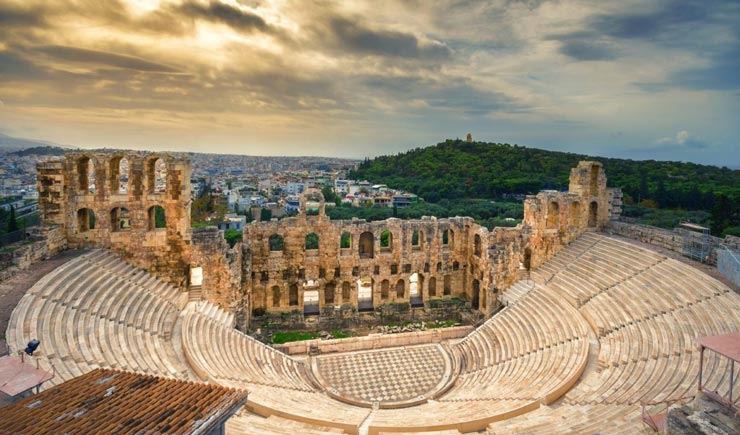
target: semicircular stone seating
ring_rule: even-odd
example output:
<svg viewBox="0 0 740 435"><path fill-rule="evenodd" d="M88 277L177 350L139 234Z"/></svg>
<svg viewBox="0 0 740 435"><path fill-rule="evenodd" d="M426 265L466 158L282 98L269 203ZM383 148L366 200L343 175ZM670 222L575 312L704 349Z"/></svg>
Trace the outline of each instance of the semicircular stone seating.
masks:
<svg viewBox="0 0 740 435"><path fill-rule="evenodd" d="M189 368L177 355L172 343L171 334L179 313L187 302L187 294L141 270L131 266L114 254L101 250L94 250L68 261L42 278L28 290L12 313L7 334L8 342L13 350L23 349L30 339L37 338L42 342L37 357L41 367L57 375L45 385L45 389L99 367L129 370L168 377L185 378L189 377Z"/></svg>
<svg viewBox="0 0 740 435"><path fill-rule="evenodd" d="M695 338L740 330L740 298L721 283L684 264L640 247L598 234L586 233L530 275L534 281L521 282L514 288L507 306L462 341L450 346L454 376L448 387L418 406L401 409L374 409L354 406L333 399L324 391L306 362L285 355L234 329L233 316L210 302L187 302L187 294L122 261L117 255L101 250L89 251L52 271L29 289L12 313L6 338L13 349L22 349L31 338L41 339L39 365L57 373L47 388L100 366L215 383L250 390L248 406L227 425L228 433L366 433L432 432L448 434L485 430L492 434L525 433L613 434L647 432L640 420L640 403L678 399L695 392L698 363ZM727 383L727 362L710 354L706 356L704 376L708 388L721 390Z"/></svg>

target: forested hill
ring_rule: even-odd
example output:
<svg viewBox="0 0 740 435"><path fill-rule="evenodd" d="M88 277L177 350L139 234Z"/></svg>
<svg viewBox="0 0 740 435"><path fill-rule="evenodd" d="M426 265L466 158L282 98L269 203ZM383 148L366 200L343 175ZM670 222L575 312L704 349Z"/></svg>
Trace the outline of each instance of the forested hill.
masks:
<svg viewBox="0 0 740 435"><path fill-rule="evenodd" d="M581 160L597 160L604 164L609 186L622 187L628 202L652 201L659 207L709 210L713 207L717 196L721 195L731 198L740 198L740 171L691 163L656 161L651 160L643 161L599 157L529 148L515 145L477 142L468 143L460 140L448 140L433 146L415 149L396 155L379 157L364 162L350 174L351 178L386 184L393 188L404 189L419 195L429 202L436 202L443 198L496 198L505 193L535 193L542 189L567 190L570 171Z"/></svg>

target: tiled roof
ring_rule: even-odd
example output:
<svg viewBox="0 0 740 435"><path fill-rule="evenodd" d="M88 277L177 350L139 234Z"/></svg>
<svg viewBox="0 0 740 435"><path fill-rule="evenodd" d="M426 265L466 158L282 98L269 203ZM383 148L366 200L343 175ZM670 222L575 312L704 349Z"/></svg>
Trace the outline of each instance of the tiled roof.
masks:
<svg viewBox="0 0 740 435"><path fill-rule="evenodd" d="M246 403L248 392L209 384L197 383L107 369L97 369L86 374L24 399L10 406L0 409L0 434L46 435L51 434L115 434L119 435L134 434L198 434L206 432Z"/></svg>

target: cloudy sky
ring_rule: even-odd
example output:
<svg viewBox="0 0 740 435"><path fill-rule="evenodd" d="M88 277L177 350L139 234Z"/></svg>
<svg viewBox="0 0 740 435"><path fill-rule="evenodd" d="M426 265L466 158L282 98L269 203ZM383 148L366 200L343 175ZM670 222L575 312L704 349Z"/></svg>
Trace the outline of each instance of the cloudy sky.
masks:
<svg viewBox="0 0 740 435"><path fill-rule="evenodd" d="M609 156L685 160L740 167L740 1L543 1L367 0L338 1L280 0L0 0L0 133L85 147L101 146L270 155L325 155L362 157L401 151L472 133L476 140L516 143L527 146Z"/></svg>

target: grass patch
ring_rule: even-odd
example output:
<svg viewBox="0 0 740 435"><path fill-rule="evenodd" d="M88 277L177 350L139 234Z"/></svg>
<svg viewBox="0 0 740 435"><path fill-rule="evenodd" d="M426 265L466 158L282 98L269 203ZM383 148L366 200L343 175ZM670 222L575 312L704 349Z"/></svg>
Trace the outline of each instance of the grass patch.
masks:
<svg viewBox="0 0 740 435"><path fill-rule="evenodd" d="M313 332L275 332L272 338L272 342L275 344L281 344L289 342L310 340L318 337L317 333Z"/></svg>
<svg viewBox="0 0 740 435"><path fill-rule="evenodd" d="M443 321L441 322L437 321L424 324L426 328L429 329L446 328L455 326L459 323L458 322L450 320L446 320L448 321Z"/></svg>
<svg viewBox="0 0 740 435"><path fill-rule="evenodd" d="M350 333L346 333L342 331L343 330L337 328L330 331L333 338L337 339L348 338L352 336L354 336Z"/></svg>

